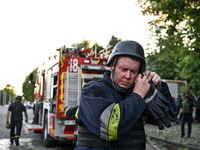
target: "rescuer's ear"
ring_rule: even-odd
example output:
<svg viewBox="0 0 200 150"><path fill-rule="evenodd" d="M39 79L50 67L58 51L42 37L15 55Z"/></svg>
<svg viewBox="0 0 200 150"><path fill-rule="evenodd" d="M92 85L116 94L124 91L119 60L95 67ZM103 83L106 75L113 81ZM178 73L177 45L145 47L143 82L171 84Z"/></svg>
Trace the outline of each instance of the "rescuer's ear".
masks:
<svg viewBox="0 0 200 150"><path fill-rule="evenodd" d="M109 66L111 71L114 67L113 62L112 61L110 65Z"/></svg>

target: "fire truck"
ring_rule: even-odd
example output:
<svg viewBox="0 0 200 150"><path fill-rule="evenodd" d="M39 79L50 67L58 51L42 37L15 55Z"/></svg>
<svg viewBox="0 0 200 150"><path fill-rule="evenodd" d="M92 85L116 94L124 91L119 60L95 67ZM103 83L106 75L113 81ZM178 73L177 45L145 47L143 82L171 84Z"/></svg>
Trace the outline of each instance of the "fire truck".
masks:
<svg viewBox="0 0 200 150"><path fill-rule="evenodd" d="M187 82L183 80L176 80L162 79L162 81L166 82L168 84L169 90L174 100L178 97L178 95L179 93L182 97L184 92L185 92L185 87L186 89L185 85L186 87Z"/></svg>
<svg viewBox="0 0 200 150"><path fill-rule="evenodd" d="M76 139L76 126L74 118L77 106L79 105L81 91L84 85L88 82L92 80L96 80L102 78L104 71L111 69L106 66L108 57L111 52L111 49L102 50L97 55L97 50L92 50L85 48L81 49L77 46L70 46L68 47L64 45L57 50L57 55L48 58L48 61L43 64L38 70L37 73L36 81L37 82L33 83L33 73L30 74L30 79L29 83L35 85L34 90L34 110L33 108L34 115L33 122L27 125L28 130L32 130L35 132L39 131L43 131L44 138L43 139L44 146L48 147L53 146L56 142L60 141L69 142L73 143Z"/></svg>

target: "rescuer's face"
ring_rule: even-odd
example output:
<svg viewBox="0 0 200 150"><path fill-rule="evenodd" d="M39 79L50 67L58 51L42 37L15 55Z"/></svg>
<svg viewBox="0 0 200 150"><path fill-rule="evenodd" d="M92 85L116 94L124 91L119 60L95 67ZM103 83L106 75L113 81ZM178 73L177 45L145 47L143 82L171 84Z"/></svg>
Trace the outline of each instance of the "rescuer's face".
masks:
<svg viewBox="0 0 200 150"><path fill-rule="evenodd" d="M114 81L120 86L124 88L128 88L129 86L133 84L138 74L138 73L140 66L140 62L132 60L131 58L127 57L122 56L124 57L120 57L117 61L115 68L115 74Z"/></svg>
<svg viewBox="0 0 200 150"><path fill-rule="evenodd" d="M187 98L184 100L187 102L189 102L189 99Z"/></svg>

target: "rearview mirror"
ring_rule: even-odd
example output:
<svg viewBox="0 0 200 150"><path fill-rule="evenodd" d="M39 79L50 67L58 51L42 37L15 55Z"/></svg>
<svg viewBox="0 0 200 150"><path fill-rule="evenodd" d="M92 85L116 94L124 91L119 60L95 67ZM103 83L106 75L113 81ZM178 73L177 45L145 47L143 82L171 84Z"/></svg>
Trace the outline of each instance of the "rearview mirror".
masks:
<svg viewBox="0 0 200 150"><path fill-rule="evenodd" d="M33 79L33 72L31 72L29 78L29 84L32 85L34 84Z"/></svg>

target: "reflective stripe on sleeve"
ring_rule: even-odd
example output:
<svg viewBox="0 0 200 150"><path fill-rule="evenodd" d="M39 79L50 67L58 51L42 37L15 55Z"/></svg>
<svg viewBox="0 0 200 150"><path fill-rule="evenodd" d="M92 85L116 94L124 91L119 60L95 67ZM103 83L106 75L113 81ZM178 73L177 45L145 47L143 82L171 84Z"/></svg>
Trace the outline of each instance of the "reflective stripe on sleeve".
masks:
<svg viewBox="0 0 200 150"><path fill-rule="evenodd" d="M100 134L101 138L107 141L119 140L118 139L118 127L120 119L120 111L119 104L116 104L114 103L112 104L108 107L105 109L100 118L101 127L100 130Z"/></svg>
<svg viewBox="0 0 200 150"><path fill-rule="evenodd" d="M75 117L79 120L78 114L79 108L80 107L78 107L75 114Z"/></svg>

